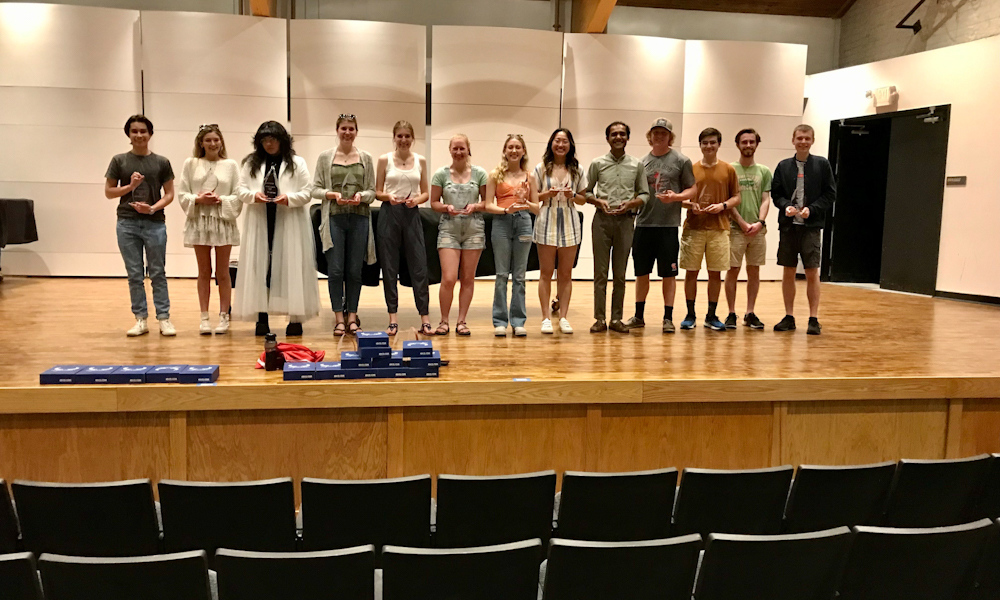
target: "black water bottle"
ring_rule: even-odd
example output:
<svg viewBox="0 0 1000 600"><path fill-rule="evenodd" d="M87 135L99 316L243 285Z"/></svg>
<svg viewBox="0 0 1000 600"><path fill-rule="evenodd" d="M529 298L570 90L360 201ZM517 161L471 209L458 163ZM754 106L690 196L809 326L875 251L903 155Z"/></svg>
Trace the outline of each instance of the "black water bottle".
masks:
<svg viewBox="0 0 1000 600"><path fill-rule="evenodd" d="M276 334L272 333L265 334L264 355L264 362L266 371L282 370L285 362L283 355L278 349L278 344Z"/></svg>

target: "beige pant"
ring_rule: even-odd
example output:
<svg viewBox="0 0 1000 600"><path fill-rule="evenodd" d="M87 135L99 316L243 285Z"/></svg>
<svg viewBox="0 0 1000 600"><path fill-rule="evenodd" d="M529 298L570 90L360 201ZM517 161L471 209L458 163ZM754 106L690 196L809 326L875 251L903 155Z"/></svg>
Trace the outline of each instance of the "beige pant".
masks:
<svg viewBox="0 0 1000 600"><path fill-rule="evenodd" d="M708 271L728 271L730 263L730 234L728 230L695 230L684 227L681 237L681 246L679 266L685 270L700 270L704 256Z"/></svg>

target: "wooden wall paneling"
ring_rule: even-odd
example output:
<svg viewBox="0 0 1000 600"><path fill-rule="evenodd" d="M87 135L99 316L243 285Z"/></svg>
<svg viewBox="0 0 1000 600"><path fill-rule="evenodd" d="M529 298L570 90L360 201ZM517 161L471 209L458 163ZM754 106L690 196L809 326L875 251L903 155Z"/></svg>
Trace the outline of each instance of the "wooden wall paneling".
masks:
<svg viewBox="0 0 1000 600"><path fill-rule="evenodd" d="M782 431L781 462L793 464L859 464L906 458L940 459L945 457L948 416L948 400L891 400L876 402L852 401L828 402L790 402Z"/></svg>
<svg viewBox="0 0 1000 600"><path fill-rule="evenodd" d="M965 399L963 403L963 408L960 425L961 429L960 448L959 456L970 456L982 453L993 453L1000 452L1000 399Z"/></svg>
<svg viewBox="0 0 1000 600"><path fill-rule="evenodd" d="M600 471L622 471L674 467L692 467L733 469L767 467L771 461L773 409L770 403L690 403L604 406L602 410Z"/></svg>
<svg viewBox="0 0 1000 600"><path fill-rule="evenodd" d="M9 481L17 478L42 481L81 482L111 481L147 477L157 481L169 473L169 438L168 415L164 413L93 413L91 414L7 415L0 417L0 474Z"/></svg>
<svg viewBox="0 0 1000 600"><path fill-rule="evenodd" d="M584 470L586 466L586 442L588 431L588 412L584 405L567 406L499 406L440 408L414 408L405 410L404 449L405 466L403 475L426 474L502 475L553 469L560 473L565 470Z"/></svg>
<svg viewBox="0 0 1000 600"><path fill-rule="evenodd" d="M330 409L287 411L231 411L191 412L188 416L188 480L243 481L288 476L298 479L306 476L339 479L357 479L382 478L386 476L386 409Z"/></svg>
<svg viewBox="0 0 1000 600"><path fill-rule="evenodd" d="M960 458L961 446L963 405L963 399L950 399L948 406L948 414L946 434L945 458Z"/></svg>
<svg viewBox="0 0 1000 600"><path fill-rule="evenodd" d="M602 433L602 423L603 413L601 405L588 405L587 412L585 459L585 468L589 471L595 471L599 469L600 463L600 456Z"/></svg>
<svg viewBox="0 0 1000 600"><path fill-rule="evenodd" d="M386 458L386 477L399 477L403 476L405 465L404 445L405 441L404 418L403 408L387 408Z"/></svg>
<svg viewBox="0 0 1000 600"><path fill-rule="evenodd" d="M187 425L187 412L170 412L169 417L169 477L172 479L187 480L187 450L188 446Z"/></svg>
<svg viewBox="0 0 1000 600"><path fill-rule="evenodd" d="M772 428L771 451L771 466L778 466L782 464L781 459L782 431L788 412L788 402L772 402Z"/></svg>

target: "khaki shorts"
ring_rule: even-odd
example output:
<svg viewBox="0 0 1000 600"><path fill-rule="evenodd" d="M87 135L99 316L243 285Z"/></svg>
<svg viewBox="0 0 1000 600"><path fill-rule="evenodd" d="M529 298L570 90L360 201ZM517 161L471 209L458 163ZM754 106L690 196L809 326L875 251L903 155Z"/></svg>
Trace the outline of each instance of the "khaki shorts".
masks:
<svg viewBox="0 0 1000 600"><path fill-rule="evenodd" d="M730 263L730 234L728 230L695 230L684 228L681 237L680 262L679 267L685 270L700 270L703 256L709 271L728 271Z"/></svg>
<svg viewBox="0 0 1000 600"><path fill-rule="evenodd" d="M745 255L747 266L764 266L766 257L766 225L755 236L749 237L738 227L732 228L730 238L730 268L739 268Z"/></svg>

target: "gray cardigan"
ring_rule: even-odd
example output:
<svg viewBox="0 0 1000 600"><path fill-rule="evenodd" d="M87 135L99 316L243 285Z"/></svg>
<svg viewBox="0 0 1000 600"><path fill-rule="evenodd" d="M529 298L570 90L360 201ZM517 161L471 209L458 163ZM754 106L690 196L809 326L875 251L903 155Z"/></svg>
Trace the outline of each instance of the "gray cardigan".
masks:
<svg viewBox="0 0 1000 600"><path fill-rule="evenodd" d="M331 176L334 156L336 148L324 151L319 155L314 173L314 179L310 189L310 194L313 199L322 200L320 235L323 253L333 246L329 222L329 204L332 200L327 199L326 194L332 190ZM369 205L376 199L375 190L375 172L371 154L359 149L358 151L364 170L364 177L362 183L361 202ZM366 264L372 264L376 261L374 237L369 217L368 250L366 260Z"/></svg>

